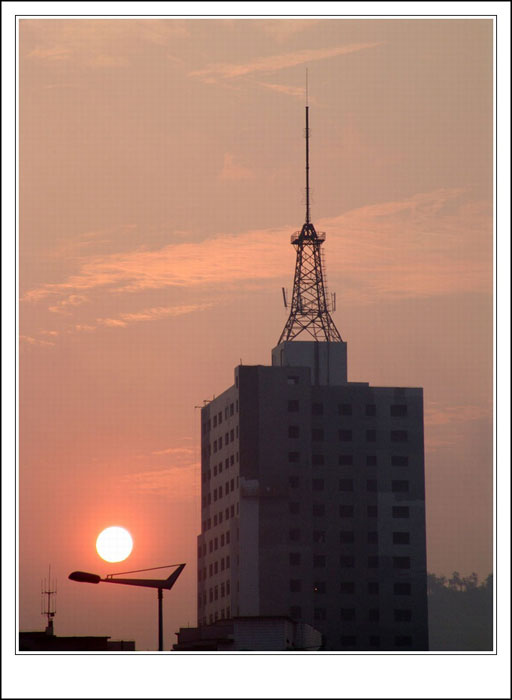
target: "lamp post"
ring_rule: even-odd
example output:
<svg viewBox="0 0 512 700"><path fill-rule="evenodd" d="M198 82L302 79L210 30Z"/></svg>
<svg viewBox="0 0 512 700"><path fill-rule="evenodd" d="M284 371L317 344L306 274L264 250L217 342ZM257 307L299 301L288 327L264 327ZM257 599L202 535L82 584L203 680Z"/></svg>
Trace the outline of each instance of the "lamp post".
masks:
<svg viewBox="0 0 512 700"><path fill-rule="evenodd" d="M79 571L72 572L68 578L73 581L97 584L103 582L153 588L157 588L158 610L158 650L163 652L163 620L162 611L163 589L170 590L185 567L185 563L178 565L170 565L163 567L126 572L119 574L111 574L103 578L96 574ZM119 576L126 574L137 573L144 571L151 571L164 568L169 568L169 566L177 566L176 570L166 579L113 578Z"/></svg>

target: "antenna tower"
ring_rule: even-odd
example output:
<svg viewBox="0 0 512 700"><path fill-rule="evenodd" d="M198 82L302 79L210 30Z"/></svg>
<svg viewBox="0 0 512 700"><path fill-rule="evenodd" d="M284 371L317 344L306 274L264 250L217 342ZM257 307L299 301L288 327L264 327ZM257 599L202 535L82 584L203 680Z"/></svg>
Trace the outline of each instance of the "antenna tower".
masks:
<svg viewBox="0 0 512 700"><path fill-rule="evenodd" d="M47 616L47 626L45 632L49 635L54 635L53 622L56 612L56 592L57 594L56 580L51 581L51 566L49 566L49 570L48 579L41 580L41 614Z"/></svg>
<svg viewBox="0 0 512 700"><path fill-rule="evenodd" d="M323 268L323 251L320 247L325 240L325 232L317 232L311 220L309 176L309 112L307 70L306 72L306 101L305 112L306 126L305 130L306 146L306 217L302 229L291 236L291 244L296 247L296 262L290 314L277 344L295 339L303 332L309 334L316 341L343 342L329 312L335 307L334 298L327 295L325 275Z"/></svg>

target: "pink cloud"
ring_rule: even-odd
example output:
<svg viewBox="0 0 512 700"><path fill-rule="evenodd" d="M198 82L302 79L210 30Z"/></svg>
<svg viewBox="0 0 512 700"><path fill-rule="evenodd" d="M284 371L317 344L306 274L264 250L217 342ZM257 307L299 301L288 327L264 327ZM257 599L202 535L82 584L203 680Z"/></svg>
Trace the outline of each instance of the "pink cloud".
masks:
<svg viewBox="0 0 512 700"><path fill-rule="evenodd" d="M236 162L234 156L228 152L224 156L223 167L218 177L223 180L241 180L250 179L253 175L249 169Z"/></svg>

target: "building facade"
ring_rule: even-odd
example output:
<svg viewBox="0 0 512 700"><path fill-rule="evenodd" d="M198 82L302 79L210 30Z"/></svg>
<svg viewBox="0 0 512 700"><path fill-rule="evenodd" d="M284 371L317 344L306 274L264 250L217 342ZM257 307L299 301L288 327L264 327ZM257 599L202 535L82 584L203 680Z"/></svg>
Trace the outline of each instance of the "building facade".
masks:
<svg viewBox="0 0 512 700"><path fill-rule="evenodd" d="M423 650L428 649L422 389L377 387L346 381L346 343L283 342L272 351L273 366L236 366L234 385L202 408L202 530L198 540L198 625L206 625L235 616L288 615L323 632L325 650Z"/></svg>

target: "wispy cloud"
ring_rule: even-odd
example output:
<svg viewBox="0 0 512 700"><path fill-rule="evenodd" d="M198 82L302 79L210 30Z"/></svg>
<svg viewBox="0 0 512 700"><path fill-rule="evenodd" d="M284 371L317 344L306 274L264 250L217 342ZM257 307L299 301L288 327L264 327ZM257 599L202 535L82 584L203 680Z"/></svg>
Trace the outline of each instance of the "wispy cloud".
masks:
<svg viewBox="0 0 512 700"><path fill-rule="evenodd" d="M155 450L150 454L157 455L170 455L182 457L190 458L193 453L193 449L184 447L172 447L159 450Z"/></svg>
<svg viewBox="0 0 512 700"><path fill-rule="evenodd" d="M296 97L302 100L305 98L305 88L287 85L277 84L262 82L258 82L257 84L267 89L294 97ZM311 104L311 98L310 101Z"/></svg>
<svg viewBox="0 0 512 700"><path fill-rule="evenodd" d="M303 64L369 49L378 46L383 42L372 42L370 43L359 43L336 47L315 49L303 49L289 53L262 57L243 64L225 63L216 63L190 73L191 76L200 78L206 82L214 82L218 79L231 79L255 73L268 73Z"/></svg>
<svg viewBox="0 0 512 700"><path fill-rule="evenodd" d="M131 323L146 321L152 321L162 319L167 317L183 315L208 308L209 303L202 303L204 304L185 305L169 307L153 307L137 312L125 313L121 313L118 318L97 318L96 321L101 325L113 327L124 327Z"/></svg>
<svg viewBox="0 0 512 700"><path fill-rule="evenodd" d="M69 314L69 307L75 307L80 305L88 301L88 297L81 295L73 294L61 300L55 305L49 307L49 311L54 313L58 313Z"/></svg>
<svg viewBox="0 0 512 700"><path fill-rule="evenodd" d="M29 345L47 347L51 347L55 345L53 342L35 338L31 336L25 335L20 335L19 338L21 343Z"/></svg>
<svg viewBox="0 0 512 700"><path fill-rule="evenodd" d="M219 174L219 178L222 180L243 180L250 179L253 175L252 171L249 169L236 162L235 157L229 153L224 154L223 167Z"/></svg>
<svg viewBox="0 0 512 700"><path fill-rule="evenodd" d="M458 405L448 406L434 403L426 404L424 420L426 425L433 426L444 426L477 421L486 418L490 418L492 414L490 407L479 405Z"/></svg>
<svg viewBox="0 0 512 700"><path fill-rule="evenodd" d="M197 499L200 490L199 479L199 463L191 463L186 466L174 467L158 470L143 471L126 475L123 479L124 484L133 490L142 493L160 496L168 500L180 500Z"/></svg>
<svg viewBox="0 0 512 700"><path fill-rule="evenodd" d="M337 280L338 290L347 302L358 304L372 302L377 298L415 298L454 293L489 291L492 273L492 211L487 203L472 201L467 193L459 189L442 189L401 200L370 205L317 222L317 229L327 231L327 265L330 278ZM290 276L293 263L292 252L286 244L293 227L250 231L239 235L221 236L196 243L180 242L155 250L138 249L124 253L91 256L82 260L75 274L58 283L50 283L29 291L23 300L36 302L49 297L55 297L57 308L75 295L79 298L101 292L104 304L106 291L116 295L173 287L207 289L209 297L203 303L211 303L211 290L271 283ZM153 307L99 319L93 323L122 327L130 323L186 313L205 308L201 299L197 305Z"/></svg>
<svg viewBox="0 0 512 700"><path fill-rule="evenodd" d="M257 26L260 26L264 32L279 42L285 41L299 33L308 30L323 20L317 19L272 19L258 22Z"/></svg>

